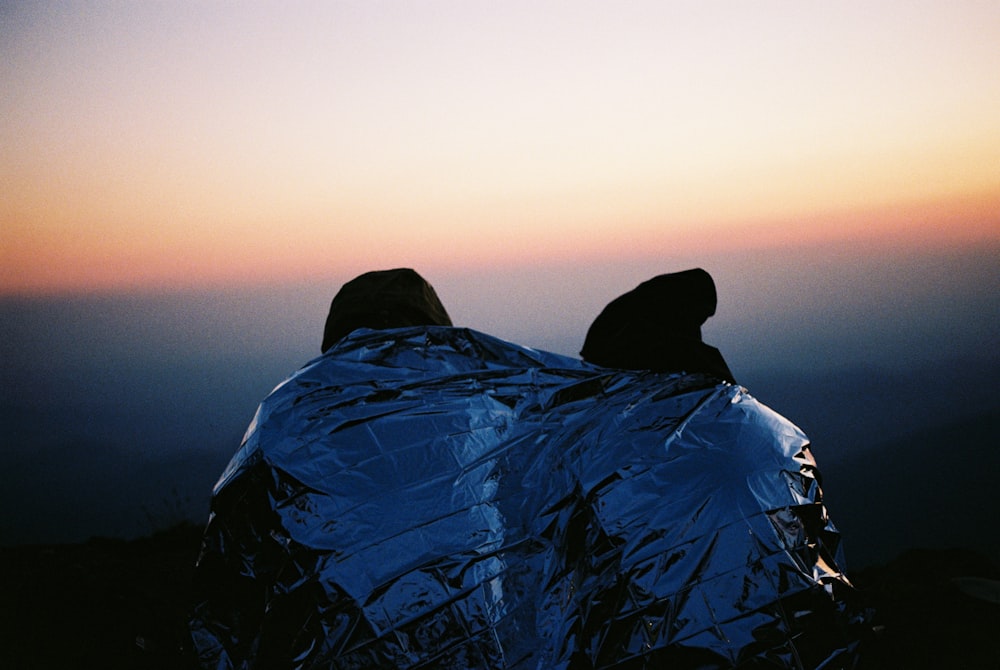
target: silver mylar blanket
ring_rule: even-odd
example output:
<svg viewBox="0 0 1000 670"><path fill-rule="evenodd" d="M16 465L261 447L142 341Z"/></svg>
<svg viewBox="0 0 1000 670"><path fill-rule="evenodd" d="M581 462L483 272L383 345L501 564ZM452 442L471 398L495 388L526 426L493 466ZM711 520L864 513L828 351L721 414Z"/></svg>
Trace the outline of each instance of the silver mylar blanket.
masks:
<svg viewBox="0 0 1000 670"><path fill-rule="evenodd" d="M799 429L737 387L702 376L615 371L515 345L466 328L422 327L382 331L358 330L275 389L261 405L239 450L217 484L196 575L198 602L190 628L203 667L396 668L849 668L863 616L853 611L853 589L842 572L838 534L827 517L807 439Z"/></svg>

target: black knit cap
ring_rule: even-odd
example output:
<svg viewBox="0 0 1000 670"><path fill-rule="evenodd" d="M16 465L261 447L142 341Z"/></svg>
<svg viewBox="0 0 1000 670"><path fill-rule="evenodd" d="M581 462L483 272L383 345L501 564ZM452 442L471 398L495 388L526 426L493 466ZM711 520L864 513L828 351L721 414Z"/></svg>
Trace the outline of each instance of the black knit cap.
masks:
<svg viewBox="0 0 1000 670"><path fill-rule="evenodd" d="M431 285L412 269L400 268L365 273L346 283L333 299L325 326L321 351L325 352L353 330L363 327L382 329L422 325L452 326L451 320Z"/></svg>
<svg viewBox="0 0 1000 670"><path fill-rule="evenodd" d="M680 272L656 276L609 303L590 326L581 354L585 361L606 367L640 370L703 372L733 382L733 376L718 350L702 343L701 325L716 312L717 297L714 282L709 273L699 267Z"/></svg>

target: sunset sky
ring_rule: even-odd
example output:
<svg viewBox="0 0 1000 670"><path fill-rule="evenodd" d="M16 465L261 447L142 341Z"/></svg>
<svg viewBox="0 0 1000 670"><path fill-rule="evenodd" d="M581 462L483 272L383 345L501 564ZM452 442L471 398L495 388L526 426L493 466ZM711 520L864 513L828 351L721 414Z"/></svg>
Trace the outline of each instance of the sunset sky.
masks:
<svg viewBox="0 0 1000 670"><path fill-rule="evenodd" d="M441 272L455 270L795 245L825 240L974 245L1000 238L1000 3L984 0L870 2L429 2L234 3L230 2L6 2L0 10L0 295L153 289L351 276L363 270L404 265Z"/></svg>
<svg viewBox="0 0 1000 670"><path fill-rule="evenodd" d="M995 442L996 394L983 393L983 379L1000 378L1000 3L995 0L644 2L468 0L290 2L117 0L0 2L0 380L0 431L10 484L0 491L0 543L142 535L162 501L188 500L187 518L204 519L208 494L260 400L282 379L318 353L329 300L342 283L364 271L409 265L432 282L456 325L576 357L590 323L608 301L656 274L700 266L711 272L718 288L718 313L704 325L705 341L721 350L738 381L807 431L824 461L843 465L841 497L861 510L845 526L882 532L868 495L905 472L952 472L956 491L968 489L967 464L937 460L960 449L928 441L922 467L897 464L859 479L850 459L938 430L972 444ZM978 544L989 521L962 494L946 504L974 530L960 542ZM866 560L908 545L908 539L869 546ZM908 530L925 542L930 527L914 516Z"/></svg>

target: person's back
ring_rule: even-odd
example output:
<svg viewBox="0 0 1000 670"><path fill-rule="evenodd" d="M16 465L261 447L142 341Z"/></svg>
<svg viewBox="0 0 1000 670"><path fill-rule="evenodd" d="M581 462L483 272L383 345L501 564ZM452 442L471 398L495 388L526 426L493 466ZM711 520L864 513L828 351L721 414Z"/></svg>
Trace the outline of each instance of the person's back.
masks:
<svg viewBox="0 0 1000 670"><path fill-rule="evenodd" d="M191 631L204 668L345 667L496 669L603 667L839 667L853 656L854 626L864 622L849 607L851 587L841 572L837 533L829 523L804 434L742 390L707 373L672 374L613 370L517 345L465 328L427 324L384 329L354 328L264 399L233 461L217 484L197 570L199 599Z"/></svg>

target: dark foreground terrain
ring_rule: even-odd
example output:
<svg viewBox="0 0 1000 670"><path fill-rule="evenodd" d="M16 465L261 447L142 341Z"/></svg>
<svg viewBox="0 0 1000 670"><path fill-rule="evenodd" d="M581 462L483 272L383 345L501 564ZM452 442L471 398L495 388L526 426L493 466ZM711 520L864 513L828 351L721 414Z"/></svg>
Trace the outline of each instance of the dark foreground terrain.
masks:
<svg viewBox="0 0 1000 670"><path fill-rule="evenodd" d="M185 622L192 595L190 584L202 529L193 525L182 525L144 539L129 541L95 539L83 544L0 548L0 571L3 586L0 601L0 668L43 668L194 668ZM885 565L861 570L851 577L877 611L874 623L879 631L867 645L862 669L933 668L998 670L1000 666L1000 604L967 595L968 578L1000 579L1000 568L986 556L967 550L910 550Z"/></svg>

